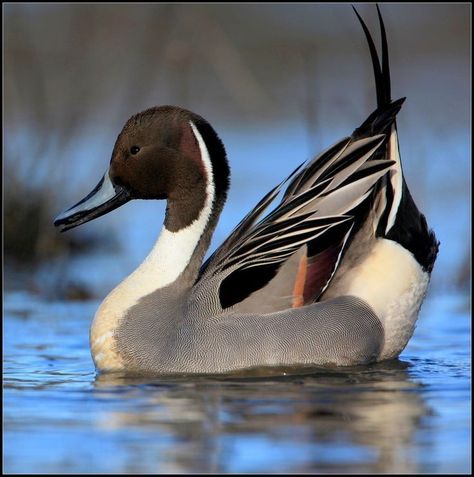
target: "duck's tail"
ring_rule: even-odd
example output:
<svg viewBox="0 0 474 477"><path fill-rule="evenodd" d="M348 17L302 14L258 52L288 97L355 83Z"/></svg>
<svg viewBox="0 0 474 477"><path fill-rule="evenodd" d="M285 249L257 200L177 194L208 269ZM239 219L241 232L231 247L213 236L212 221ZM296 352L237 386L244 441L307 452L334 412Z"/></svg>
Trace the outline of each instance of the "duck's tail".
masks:
<svg viewBox="0 0 474 477"><path fill-rule="evenodd" d="M353 136L357 138L383 133L387 134L388 138L384 149L380 149L379 154L383 154L384 158L394 161L393 165L388 172L380 181L376 196L374 228L377 237L382 237L395 241L413 253L416 259L425 270L431 272L438 250L439 243L434 234L428 227L424 215L420 213L408 189L403 173L401 161L395 117L404 101L405 97L392 102L391 95L391 85L389 59L386 32L379 6L376 5L378 16L381 38L381 49L382 57L380 62L372 37L365 23L355 8L353 8L360 22L366 37L372 61L375 81L377 104L377 109L354 131Z"/></svg>

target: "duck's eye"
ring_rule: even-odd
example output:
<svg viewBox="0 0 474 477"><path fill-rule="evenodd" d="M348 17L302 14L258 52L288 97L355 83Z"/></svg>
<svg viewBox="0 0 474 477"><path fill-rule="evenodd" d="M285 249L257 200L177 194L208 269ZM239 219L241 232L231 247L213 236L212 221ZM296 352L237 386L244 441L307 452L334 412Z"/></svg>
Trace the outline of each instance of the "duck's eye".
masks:
<svg viewBox="0 0 474 477"><path fill-rule="evenodd" d="M131 154L135 155L136 154L140 151L140 147L138 146L132 146L130 150Z"/></svg>

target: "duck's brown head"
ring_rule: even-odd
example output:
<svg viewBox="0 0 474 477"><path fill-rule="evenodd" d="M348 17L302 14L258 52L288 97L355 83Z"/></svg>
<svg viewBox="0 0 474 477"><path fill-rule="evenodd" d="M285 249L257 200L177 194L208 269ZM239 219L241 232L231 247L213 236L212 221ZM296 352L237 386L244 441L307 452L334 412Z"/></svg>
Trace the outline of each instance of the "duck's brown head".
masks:
<svg viewBox="0 0 474 477"><path fill-rule="evenodd" d="M201 117L184 109L172 106L163 106L149 109L131 117L124 126L115 143L109 168L93 191L79 202L56 218L54 225L65 231L89 221L111 211L132 199L168 199L167 224L168 228L177 230L190 224L198 216L211 192L213 202L222 205L225 199L229 181L229 171L224 147L216 133L209 123Z"/></svg>

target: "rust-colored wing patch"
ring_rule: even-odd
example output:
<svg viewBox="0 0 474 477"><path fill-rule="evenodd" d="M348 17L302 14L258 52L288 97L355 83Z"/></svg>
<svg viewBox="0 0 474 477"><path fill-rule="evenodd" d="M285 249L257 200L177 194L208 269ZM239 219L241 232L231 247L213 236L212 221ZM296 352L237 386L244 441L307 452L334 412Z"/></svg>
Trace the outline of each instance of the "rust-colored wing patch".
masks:
<svg viewBox="0 0 474 477"><path fill-rule="evenodd" d="M304 305L304 295L306 279L307 271L307 255L305 252L300 259L293 290L293 299L292 308L296 308L300 307Z"/></svg>
<svg viewBox="0 0 474 477"><path fill-rule="evenodd" d="M327 249L310 258L308 262L306 273L306 277L303 295L303 300L305 304L313 302L319 297L331 278L338 261L338 257L342 247L342 244L338 244Z"/></svg>

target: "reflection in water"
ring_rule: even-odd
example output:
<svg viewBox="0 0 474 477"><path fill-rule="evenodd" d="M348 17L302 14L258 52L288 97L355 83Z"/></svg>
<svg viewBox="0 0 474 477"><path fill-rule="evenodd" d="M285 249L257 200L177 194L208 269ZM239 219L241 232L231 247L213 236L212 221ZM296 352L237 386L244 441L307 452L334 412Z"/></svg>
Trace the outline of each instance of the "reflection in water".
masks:
<svg viewBox="0 0 474 477"><path fill-rule="evenodd" d="M131 445L127 471L141 471L140 463L146 461L150 464L150 451L154 453L155 472L208 472L259 471L260 464L265 471L320 472L328 471L417 472L416 466L410 459L408 451L421 417L429 414L418 389L421 385L411 380L407 371L410 365L399 360L367 367L338 370L313 369L311 373L278 377L197 377L157 379L144 377L129 377L118 374L98 375L95 382L96 398L121 400L123 405L109 409L105 407L99 420L101 429L132 434L136 430L149 433L149 445ZM128 405L131 398L138 404L132 408ZM159 442L153 438L161 435Z"/></svg>

